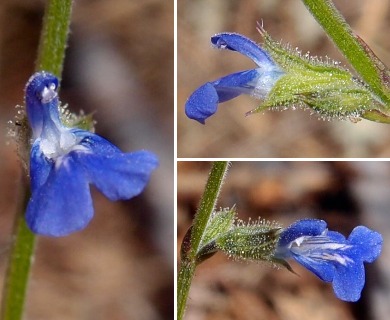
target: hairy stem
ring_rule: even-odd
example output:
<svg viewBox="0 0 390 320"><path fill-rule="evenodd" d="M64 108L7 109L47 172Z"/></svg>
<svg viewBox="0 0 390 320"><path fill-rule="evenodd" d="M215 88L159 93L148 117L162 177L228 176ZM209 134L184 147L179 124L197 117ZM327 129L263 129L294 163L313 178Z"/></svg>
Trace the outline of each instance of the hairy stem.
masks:
<svg viewBox="0 0 390 320"><path fill-rule="evenodd" d="M30 195L30 188L24 176L20 183L20 201L15 222L13 237L13 244L10 255L3 293L1 320L22 320L29 276L35 247L35 236L27 227L24 215ZM36 71L43 70L51 72L57 76L60 77L62 71L66 45L69 29L72 4L72 0L51 0L47 2L41 35L38 53L38 58L36 62ZM30 146L27 142L23 145Z"/></svg>
<svg viewBox="0 0 390 320"><path fill-rule="evenodd" d="M48 71L60 78L62 72L63 64L69 31L69 27L71 18L72 0L50 0L47 4L41 34L40 42L36 64L36 71L43 70Z"/></svg>
<svg viewBox="0 0 390 320"><path fill-rule="evenodd" d="M390 95L389 91L385 89L374 61L367 52L349 26L330 0L302 0L308 9L318 22L344 55L353 67L367 84L371 90L384 104L390 108Z"/></svg>
<svg viewBox="0 0 390 320"><path fill-rule="evenodd" d="M25 295L27 287L30 267L31 266L35 243L35 236L27 227L24 217L24 212L30 196L29 187L27 184L26 179L22 178L20 184L19 196L22 200L19 204L14 226L14 241L8 267L4 291L2 314L2 319L7 320L22 318Z"/></svg>
<svg viewBox="0 0 390 320"><path fill-rule="evenodd" d="M185 254L181 261L180 269L178 273L177 298L177 319L180 320L183 318L190 287L197 263L196 256L202 238L208 222L213 211L225 177L228 167L228 162L214 162L198 209L191 230L191 237L188 250L185 250Z"/></svg>

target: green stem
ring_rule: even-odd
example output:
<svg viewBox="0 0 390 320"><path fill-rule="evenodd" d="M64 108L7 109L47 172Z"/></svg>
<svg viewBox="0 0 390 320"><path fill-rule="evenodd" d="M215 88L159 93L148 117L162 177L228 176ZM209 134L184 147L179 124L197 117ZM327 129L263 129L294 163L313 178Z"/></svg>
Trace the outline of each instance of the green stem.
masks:
<svg viewBox="0 0 390 320"><path fill-rule="evenodd" d="M23 318L24 305L33 255L35 246L35 236L27 227L24 215L30 195L30 189L24 178L20 185L20 198L23 199L19 206L15 222L13 237L13 244L7 270L4 287L3 295L1 319L6 320L18 320ZM62 71L71 14L72 0L49 0L46 7L36 65L36 70L46 70L60 77ZM25 145L30 146L27 142Z"/></svg>
<svg viewBox="0 0 390 320"><path fill-rule="evenodd" d="M178 273L177 288L177 320L182 320L184 315L185 310L191 284L195 271L196 263L184 263L182 260L180 270Z"/></svg>
<svg viewBox="0 0 390 320"><path fill-rule="evenodd" d="M179 272L178 273L177 298L177 319L180 320L183 318L190 287L197 263L196 258L200 243L210 217L214 210L229 164L226 162L214 162L198 209L194 221L191 232L190 248L186 252L186 256L182 258Z"/></svg>
<svg viewBox="0 0 390 320"><path fill-rule="evenodd" d="M36 71L43 70L48 71L59 77L61 76L65 54L65 50L66 48L70 22L71 18L72 0L50 0L47 4L42 29L37 61L36 62Z"/></svg>
<svg viewBox="0 0 390 320"><path fill-rule="evenodd" d="M370 56L359 42L357 38L345 20L335 7L330 0L302 0L310 12L324 29L328 35L334 42L353 67L360 75L365 82L369 85L373 93L386 105L390 107L390 95L383 85L375 63Z"/></svg>
<svg viewBox="0 0 390 320"><path fill-rule="evenodd" d="M27 287L30 268L35 245L35 236L27 227L23 214L29 199L30 195L29 187L23 178L20 184L20 195L23 199L19 206L14 228L15 232L13 245L8 267L3 300L2 320L20 319L22 318L25 295Z"/></svg>

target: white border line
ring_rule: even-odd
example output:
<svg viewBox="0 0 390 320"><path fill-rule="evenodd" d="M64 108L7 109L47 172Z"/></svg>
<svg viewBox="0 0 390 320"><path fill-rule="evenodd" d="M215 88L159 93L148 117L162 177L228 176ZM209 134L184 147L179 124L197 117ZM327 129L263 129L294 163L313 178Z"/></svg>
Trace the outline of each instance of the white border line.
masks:
<svg viewBox="0 0 390 320"><path fill-rule="evenodd" d="M177 268L178 258L177 254L178 250L177 245L177 219L178 215L177 208L177 166L178 162L177 153L177 118L178 108L177 95L178 91L177 84L178 83L177 78L178 74L177 65L178 67L177 51L178 43L177 45L178 35L177 21L178 17L177 2L179 0L174 0L174 78L173 76L174 82L174 141L174 172L174 197L173 195L174 203L174 218L173 235L174 243L173 248L174 252L173 255L174 259L173 263L174 269L174 285L173 283L174 291L174 319L177 320L177 272L178 272Z"/></svg>

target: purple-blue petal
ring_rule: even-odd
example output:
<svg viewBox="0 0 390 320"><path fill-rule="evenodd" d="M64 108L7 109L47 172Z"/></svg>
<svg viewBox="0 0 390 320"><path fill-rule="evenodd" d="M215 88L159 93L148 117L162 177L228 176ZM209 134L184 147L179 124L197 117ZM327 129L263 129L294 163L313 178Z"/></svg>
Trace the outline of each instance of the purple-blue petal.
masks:
<svg viewBox="0 0 390 320"><path fill-rule="evenodd" d="M211 41L214 46L219 49L226 49L239 52L245 55L251 59L261 68L265 70L269 70L275 68L276 66L269 54L253 41L242 35L235 33L221 33L211 37Z"/></svg>
<svg viewBox="0 0 390 320"><path fill-rule="evenodd" d="M279 243L278 241L278 246L282 247L287 245L294 240L302 236L313 236L320 235L325 230L327 225L325 221L317 219L302 219L297 221L284 230L280 236Z"/></svg>
<svg viewBox="0 0 390 320"><path fill-rule="evenodd" d="M114 145L105 139L95 134L79 130L72 131L79 137L81 137L80 145L86 148L83 150L72 151L72 155L80 166L84 168L88 181L93 184L106 196L111 200L129 199L141 193L145 187L149 180L152 172L158 165L158 159L154 153L147 151L141 151L130 153L123 153Z"/></svg>
<svg viewBox="0 0 390 320"><path fill-rule="evenodd" d="M236 97L242 94L252 94L255 88L256 83L260 75L257 69L253 69L251 70L243 71L231 74L227 76L221 78L215 81L211 82L217 91L220 103L227 101Z"/></svg>
<svg viewBox="0 0 390 320"><path fill-rule="evenodd" d="M79 129L71 129L72 133L80 140L79 145L84 147L92 152L96 155L110 155L123 152L120 149L110 142L104 138L98 135L91 132Z"/></svg>
<svg viewBox="0 0 390 320"><path fill-rule="evenodd" d="M38 138L34 143L31 149L30 156L30 175L31 189L33 193L46 182L50 172L54 166L54 162L47 159L43 153L40 148L40 141Z"/></svg>
<svg viewBox="0 0 390 320"><path fill-rule="evenodd" d="M335 264L336 271L332 282L333 288L335 293L338 298L344 301L348 301L355 302L360 298L361 292L364 286L365 282L365 272L363 264L361 260L355 257L352 262L348 262L346 266L339 264Z"/></svg>
<svg viewBox="0 0 390 320"><path fill-rule="evenodd" d="M340 233L335 231L327 231L326 236L329 238L334 242L341 243L339 244L344 244L348 243L348 242L343 234Z"/></svg>
<svg viewBox="0 0 390 320"><path fill-rule="evenodd" d="M185 106L185 112L188 117L197 121L204 124L206 119L212 115L217 111L219 100L218 94L215 88L212 83L208 82L203 85L193 92L191 96L188 99Z"/></svg>
<svg viewBox="0 0 390 320"><path fill-rule="evenodd" d="M88 181L96 186L105 196L111 200L129 199L140 194L148 183L152 172L158 165L158 159L153 153L146 151L141 151L130 153L116 153L108 156L104 155L97 155L92 153L82 152L75 152L74 156L79 165L83 167L86 173Z"/></svg>
<svg viewBox="0 0 390 320"><path fill-rule="evenodd" d="M383 240L382 235L364 226L355 227L348 238L348 241L353 245L359 249L360 260L368 262L372 262L378 258L381 252Z"/></svg>
<svg viewBox="0 0 390 320"><path fill-rule="evenodd" d="M53 83L58 87L58 79L54 75L44 71L38 72L32 75L26 85L25 92L25 96L26 110L29 122L33 132L33 138L39 137L43 129L44 118L52 113L53 119L58 118L59 120L58 105L58 97L52 100L48 104L43 104L39 97L43 89Z"/></svg>
<svg viewBox="0 0 390 320"><path fill-rule="evenodd" d="M307 269L312 272L322 280L327 282L331 282L333 280L335 272L335 266L330 262L328 262L324 260L318 260L310 258L309 256L293 254L293 258L299 263Z"/></svg>
<svg viewBox="0 0 390 320"><path fill-rule="evenodd" d="M57 237L66 235L85 228L93 216L93 210L92 203L88 181L84 171L71 156L64 156L60 162L53 166L46 181L43 185L33 192L27 207L26 216L27 223L32 231L37 234Z"/></svg>
<svg viewBox="0 0 390 320"><path fill-rule="evenodd" d="M254 86L259 76L258 70L254 69L239 72L228 75L212 82L208 82L197 89L193 93L188 99L186 103L185 110L186 116L203 124L204 124L206 119L212 115L217 111L218 104L234 98L242 94L251 94L255 88Z"/></svg>

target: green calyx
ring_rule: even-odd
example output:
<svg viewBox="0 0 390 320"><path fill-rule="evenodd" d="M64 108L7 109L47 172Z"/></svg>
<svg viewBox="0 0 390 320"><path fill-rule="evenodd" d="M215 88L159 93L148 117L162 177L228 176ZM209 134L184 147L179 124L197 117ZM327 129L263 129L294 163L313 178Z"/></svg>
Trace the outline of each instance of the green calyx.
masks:
<svg viewBox="0 0 390 320"><path fill-rule="evenodd" d="M236 225L233 228L216 239L216 247L220 250L224 252L230 257L240 260L263 261L273 261L273 255L277 245L281 228L275 224L258 220L258 221L246 224Z"/></svg>
<svg viewBox="0 0 390 320"><path fill-rule="evenodd" d="M93 113L88 114L84 114L83 110L77 116L76 114L69 111L67 103L66 105L60 105L59 110L60 110L61 118L62 121L65 126L71 128L77 128L88 131L92 132L96 131L94 127L96 123L94 119L93 118Z"/></svg>
<svg viewBox="0 0 390 320"><path fill-rule="evenodd" d="M235 207L214 212L207 225L198 250L196 254L196 259L197 265L214 255L217 251L222 251L230 257L239 260L264 261L275 262L273 256L275 250L278 242L281 228L275 223L271 223L261 219L251 222L245 223L236 219L236 214ZM191 245L188 241L193 228L190 228L183 243L187 243L182 248L181 255L182 259L186 259L188 249Z"/></svg>
<svg viewBox="0 0 390 320"><path fill-rule="evenodd" d="M273 59L285 73L275 84L263 104L248 113L256 113L268 109L283 109L299 107L304 108L308 108L320 115L323 119L347 119L355 122L365 116L363 115L380 114L381 118L386 118L385 106L369 89L363 82L357 79L347 70L339 66L339 64L327 58L326 61L306 55L302 55L298 52L284 47L279 43L273 40L263 29L259 29L264 38L263 48L271 55Z"/></svg>

